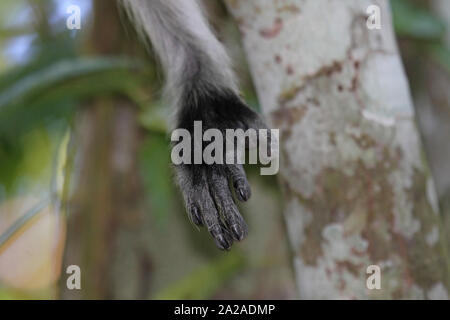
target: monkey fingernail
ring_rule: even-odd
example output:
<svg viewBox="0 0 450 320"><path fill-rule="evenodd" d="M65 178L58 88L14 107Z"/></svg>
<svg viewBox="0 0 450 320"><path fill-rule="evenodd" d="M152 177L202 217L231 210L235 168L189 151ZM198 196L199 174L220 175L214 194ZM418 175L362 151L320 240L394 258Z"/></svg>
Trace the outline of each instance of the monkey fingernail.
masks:
<svg viewBox="0 0 450 320"><path fill-rule="evenodd" d="M244 189L246 188L240 187L242 188L238 188L238 192L239 200L244 201L244 202L248 200L250 197L250 192L246 190Z"/></svg>
<svg viewBox="0 0 450 320"><path fill-rule="evenodd" d="M217 245L219 249L224 250L229 250L231 246L232 243L223 235L218 235L215 237L216 241L216 245Z"/></svg>
<svg viewBox="0 0 450 320"><path fill-rule="evenodd" d="M245 234L242 228L237 224L236 224L231 227L231 229L232 233L235 240L240 241L244 239L245 235Z"/></svg>
<svg viewBox="0 0 450 320"><path fill-rule="evenodd" d="M201 226L203 224L202 221L199 211L196 206L191 209L191 214L193 223L197 225L197 226Z"/></svg>

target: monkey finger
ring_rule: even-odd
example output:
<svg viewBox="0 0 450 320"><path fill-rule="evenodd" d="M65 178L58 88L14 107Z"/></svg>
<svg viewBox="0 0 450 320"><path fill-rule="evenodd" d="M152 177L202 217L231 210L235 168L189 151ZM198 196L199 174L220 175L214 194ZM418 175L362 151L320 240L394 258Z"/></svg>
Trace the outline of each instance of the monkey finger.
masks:
<svg viewBox="0 0 450 320"><path fill-rule="evenodd" d="M216 205L216 207L223 219L234 240L241 241L247 236L248 228L237 207L233 199L228 182L227 177L217 172L212 172L211 174L209 186L210 186L210 193Z"/></svg>
<svg viewBox="0 0 450 320"><path fill-rule="evenodd" d="M247 179L245 171L242 165L237 164L235 165L229 165L226 167L226 171L229 178L235 191L236 196L241 202L245 202L249 200L251 196L251 189Z"/></svg>

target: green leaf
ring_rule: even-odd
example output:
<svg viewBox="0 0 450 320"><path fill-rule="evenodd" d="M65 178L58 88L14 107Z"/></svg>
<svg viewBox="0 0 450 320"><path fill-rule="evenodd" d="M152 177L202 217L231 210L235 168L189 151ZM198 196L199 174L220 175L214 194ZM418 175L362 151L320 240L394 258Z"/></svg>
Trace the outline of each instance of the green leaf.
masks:
<svg viewBox="0 0 450 320"><path fill-rule="evenodd" d="M32 130L48 126L62 119L69 119L78 106L82 106L82 101L96 96L115 94L125 95L139 101L144 101L141 85L145 78L145 74L135 72L137 64L122 58L98 57L60 60L50 64L35 61L26 66L15 68L0 77L0 180L7 187L11 187L24 154L23 148L22 137Z"/></svg>
<svg viewBox="0 0 450 320"><path fill-rule="evenodd" d="M24 100L29 96L37 93L40 94L45 90L62 83L85 76L91 75L95 75L101 72L123 71L136 66L127 60L118 58L86 58L84 59L64 60L32 73L25 76L8 87L4 88L0 96L0 109L9 104L16 103L17 100ZM89 85L89 87L99 85L94 83ZM123 83L125 81L117 81L117 78L115 82ZM12 76L8 73L8 77Z"/></svg>
<svg viewBox="0 0 450 320"><path fill-rule="evenodd" d="M134 71L136 64L121 58L85 58L83 59L72 59L60 61L36 70L31 68L32 72L24 76L22 67L18 72L23 76L19 79L11 72L5 77L17 79L0 93L0 138L9 139L51 119L69 116L75 108L82 100L92 97L114 93L123 94L133 98L138 101L143 101L140 86L145 76ZM0 78L0 83L5 82L3 78Z"/></svg>
<svg viewBox="0 0 450 320"><path fill-rule="evenodd" d="M424 8L417 5L412 1L408 0L392 0L391 3L393 14L394 27L398 35L415 38L423 40L435 40L439 39L445 35L446 27L443 22Z"/></svg>

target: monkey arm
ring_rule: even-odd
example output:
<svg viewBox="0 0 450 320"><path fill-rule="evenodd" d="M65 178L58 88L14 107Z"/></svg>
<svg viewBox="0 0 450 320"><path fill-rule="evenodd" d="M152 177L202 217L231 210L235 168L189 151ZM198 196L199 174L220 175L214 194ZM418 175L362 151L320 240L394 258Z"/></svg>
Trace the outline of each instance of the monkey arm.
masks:
<svg viewBox="0 0 450 320"><path fill-rule="evenodd" d="M183 128L193 133L194 121L202 121L203 129L216 128L224 132L225 129L248 129L265 127L259 116L244 103L239 96L229 58L221 44L214 35L196 0L121 0L143 38L150 41L162 64L166 77L166 93L176 110L175 128ZM251 193L242 164L182 164L175 166L177 182L183 195L189 217L197 225L205 225L220 249L230 249L233 240L241 241L247 234L247 226L236 205L232 193L241 201L247 201Z"/></svg>

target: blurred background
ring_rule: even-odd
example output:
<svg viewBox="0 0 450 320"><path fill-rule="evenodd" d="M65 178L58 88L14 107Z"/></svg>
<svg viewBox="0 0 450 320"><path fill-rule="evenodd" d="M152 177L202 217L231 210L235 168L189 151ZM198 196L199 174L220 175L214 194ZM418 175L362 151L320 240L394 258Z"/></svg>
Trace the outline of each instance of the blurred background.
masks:
<svg viewBox="0 0 450 320"><path fill-rule="evenodd" d="M217 250L206 231L191 224L184 211L182 200L172 181L167 123L170 113L161 97L162 72L154 62L154 55L144 48L113 0L2 0L0 4L0 299L118 298L161 299L199 299L218 298L241 299L295 299L296 291L282 213L283 202L276 177L259 175L258 169L250 166L247 170L253 193L252 200L240 207L250 228L250 237L227 254ZM445 0L392 0L395 29L414 98L418 122L436 185L443 213L450 227L450 2ZM258 111L258 105L239 40L238 30L219 1L206 1L213 25L233 57L246 101ZM66 290L66 268L71 264L80 265L82 274L82 290ZM81 7L81 29L69 30L65 22L71 14L66 10L72 3Z"/></svg>

